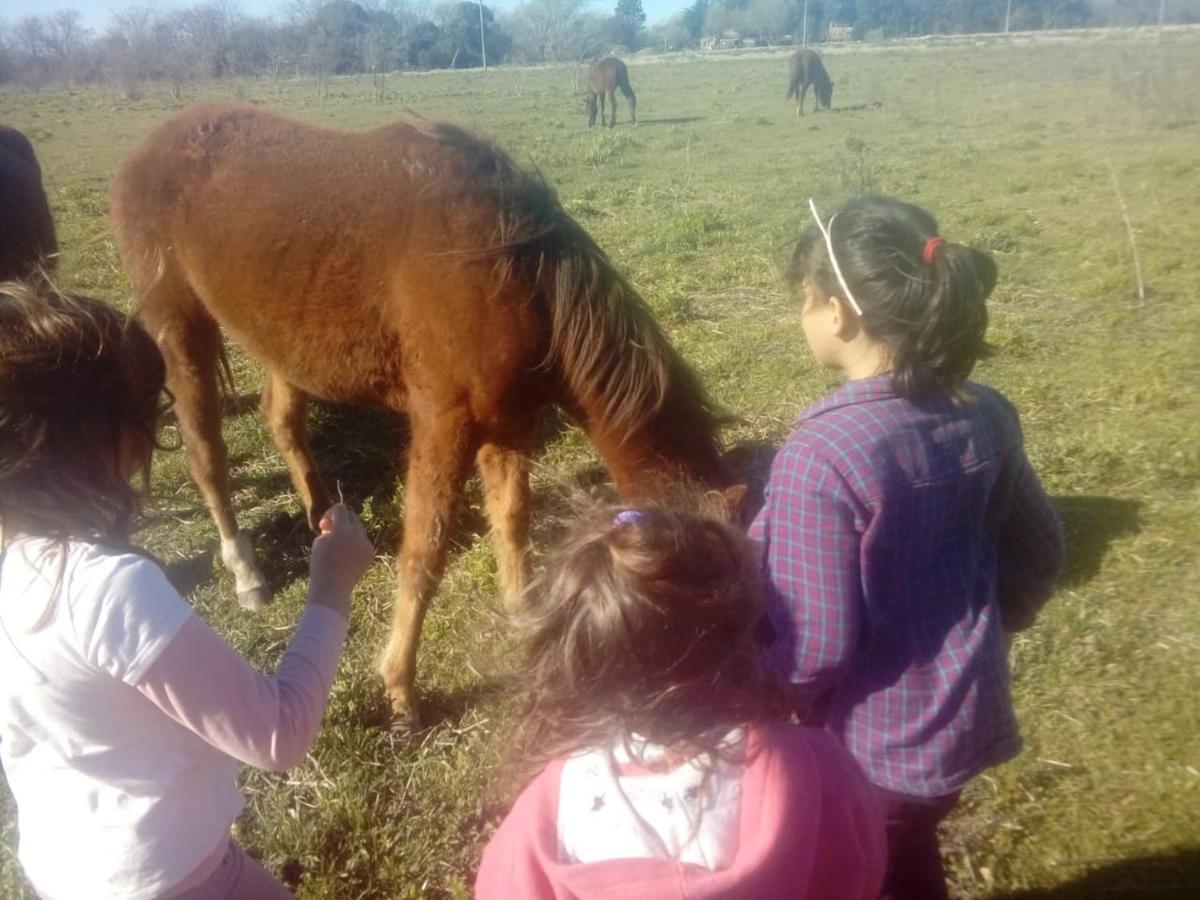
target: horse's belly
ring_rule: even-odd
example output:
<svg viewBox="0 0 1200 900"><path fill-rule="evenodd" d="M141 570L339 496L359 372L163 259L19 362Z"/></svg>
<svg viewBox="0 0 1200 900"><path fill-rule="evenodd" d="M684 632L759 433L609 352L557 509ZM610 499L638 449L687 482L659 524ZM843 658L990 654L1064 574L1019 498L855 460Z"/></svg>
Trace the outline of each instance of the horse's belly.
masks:
<svg viewBox="0 0 1200 900"><path fill-rule="evenodd" d="M326 401L381 407L397 410L405 408L407 395L401 367L402 355L398 340L389 337L379 326L366 323L354 325L352 315L337 321L264 322L236 313L217 317L231 340L260 362L270 372L312 396Z"/></svg>

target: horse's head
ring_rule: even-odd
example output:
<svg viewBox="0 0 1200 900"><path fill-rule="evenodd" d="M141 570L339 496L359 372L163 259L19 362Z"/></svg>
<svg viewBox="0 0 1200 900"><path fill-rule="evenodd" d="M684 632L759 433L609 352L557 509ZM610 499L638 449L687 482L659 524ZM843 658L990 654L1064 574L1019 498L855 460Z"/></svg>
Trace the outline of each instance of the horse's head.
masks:
<svg viewBox="0 0 1200 900"><path fill-rule="evenodd" d="M818 98L822 106L826 109L830 109L832 102L833 82L830 80L823 85L817 84L817 92Z"/></svg>
<svg viewBox="0 0 1200 900"><path fill-rule="evenodd" d="M584 97L584 103L588 113L588 124L590 128L595 124L598 112L598 108L597 95L590 92Z"/></svg>

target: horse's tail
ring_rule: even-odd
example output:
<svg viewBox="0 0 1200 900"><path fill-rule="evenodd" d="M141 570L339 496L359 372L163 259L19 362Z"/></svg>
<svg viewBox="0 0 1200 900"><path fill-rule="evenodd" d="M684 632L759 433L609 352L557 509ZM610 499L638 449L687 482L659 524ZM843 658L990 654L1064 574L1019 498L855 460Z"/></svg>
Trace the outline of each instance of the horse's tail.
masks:
<svg viewBox="0 0 1200 900"><path fill-rule="evenodd" d="M635 94L630 83L627 69L622 66L618 71L616 77L616 85L621 91L625 97L632 101L636 99Z"/></svg>

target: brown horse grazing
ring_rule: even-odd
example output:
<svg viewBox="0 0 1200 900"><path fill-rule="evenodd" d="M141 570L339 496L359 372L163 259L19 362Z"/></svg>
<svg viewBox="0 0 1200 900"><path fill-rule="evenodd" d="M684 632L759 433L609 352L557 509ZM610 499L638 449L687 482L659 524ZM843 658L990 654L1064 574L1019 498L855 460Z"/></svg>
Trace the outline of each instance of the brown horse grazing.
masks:
<svg viewBox="0 0 1200 900"><path fill-rule="evenodd" d="M805 96L810 83L814 88L814 111L819 111L822 106L827 109L831 106L833 84L818 54L810 49L801 49L794 54L790 61L790 78L787 99L797 98L797 115L802 116Z"/></svg>
<svg viewBox="0 0 1200 900"><path fill-rule="evenodd" d="M636 125L636 96L630 84L626 65L620 60L614 57L606 57L593 64L588 71L585 100L589 117L589 127L594 126L597 116L597 100L599 105L600 118L602 127L606 124L605 111L605 96L611 109L611 120L606 123L612 128L616 123L616 89L619 88L629 102L631 119L632 124Z"/></svg>
<svg viewBox="0 0 1200 900"><path fill-rule="evenodd" d="M23 278L38 268L53 269L58 251L54 223L42 182L41 170L32 146L24 134L11 127L0 125L0 281Z"/></svg>
<svg viewBox="0 0 1200 900"><path fill-rule="evenodd" d="M124 164L113 185L111 215L120 250L139 302L139 316L162 346L190 468L221 533L223 558L235 577L240 603L253 608L266 600L266 586L231 507L218 380L222 343L219 327L266 366L268 380L260 403L313 527L330 503L306 442L306 409L309 397L405 411L412 426L394 627L379 670L399 722L413 722L415 657L423 617L443 571L453 513L474 459L481 474L502 586L510 596L526 582L530 455L541 410L558 403L587 430L624 498L661 497L679 484L717 490L731 485L720 452L718 416L694 374L666 339L641 298L541 178L520 168L493 144L453 126L414 120L355 134L326 130L251 108L201 106L182 112L158 126Z"/></svg>

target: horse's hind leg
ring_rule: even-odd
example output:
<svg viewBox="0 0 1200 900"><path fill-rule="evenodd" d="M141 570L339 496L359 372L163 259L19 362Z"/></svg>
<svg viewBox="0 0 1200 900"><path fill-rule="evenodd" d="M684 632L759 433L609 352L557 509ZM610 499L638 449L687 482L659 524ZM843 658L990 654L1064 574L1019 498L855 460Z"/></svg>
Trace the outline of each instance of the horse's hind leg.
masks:
<svg viewBox="0 0 1200 900"><path fill-rule="evenodd" d="M453 517L477 444L469 416L464 411L454 410L411 416L412 433L405 489L404 536L400 556L398 585L393 614L392 632L380 663L385 690L390 701L395 725L399 728L412 728L417 722L414 688L417 651L426 610L443 573Z"/></svg>
<svg viewBox="0 0 1200 900"><path fill-rule="evenodd" d="M501 588L507 604L511 604L524 588L529 576L528 548L530 515L529 456L530 441L514 447L497 443L484 443L477 456L477 465L482 478L487 512L492 528L492 538Z"/></svg>
<svg viewBox="0 0 1200 900"><path fill-rule="evenodd" d="M221 434L222 414L218 382L218 367L221 351L221 336L218 326L186 285L169 273L158 282L143 303L138 314L160 346L167 366L167 386L174 398L174 410L183 440L189 469L216 524L221 540L222 563L234 576L238 602L244 609L257 610L265 605L270 596L266 581L256 564L248 537L239 532L230 497L227 450Z"/></svg>
<svg viewBox="0 0 1200 900"><path fill-rule="evenodd" d="M803 116L803 109L808 87L808 83L806 81L801 88L797 112L798 116Z"/></svg>
<svg viewBox="0 0 1200 900"><path fill-rule="evenodd" d="M307 420L308 396L275 373L269 373L259 406L271 429L274 441L289 470L294 485L305 508L310 527L318 532L320 519L331 504L312 456L307 439Z"/></svg>
<svg viewBox="0 0 1200 900"><path fill-rule="evenodd" d="M600 107L600 120L602 129L607 125L606 110L606 94L602 89L598 96Z"/></svg>

